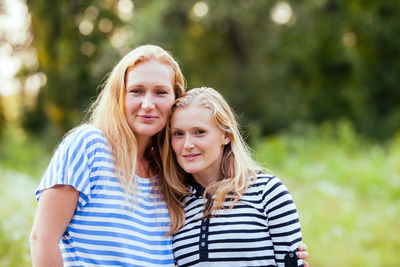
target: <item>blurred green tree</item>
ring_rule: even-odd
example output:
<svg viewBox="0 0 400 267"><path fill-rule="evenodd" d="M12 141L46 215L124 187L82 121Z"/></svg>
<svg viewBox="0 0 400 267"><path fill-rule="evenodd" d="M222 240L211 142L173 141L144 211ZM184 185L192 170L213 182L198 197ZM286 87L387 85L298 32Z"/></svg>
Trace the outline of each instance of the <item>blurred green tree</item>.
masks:
<svg viewBox="0 0 400 267"><path fill-rule="evenodd" d="M75 125L83 118L84 110L88 107L91 98L96 95L96 89L102 81L105 75L118 58L118 52L109 44L109 39L122 24L116 13L116 1L81 1L77 0L69 1L56 0L51 2L40 0L38 1L27 1L32 21L32 30L34 37L32 45L36 50L39 63L39 68L35 71L45 73L47 82L41 90L33 107L26 107L23 123L25 127L32 132L39 134L49 130L58 138ZM28 76L31 72L22 70L23 75Z"/></svg>
<svg viewBox="0 0 400 267"><path fill-rule="evenodd" d="M5 125L5 120L3 106L2 102L2 98L0 95L0 138L1 140L4 131Z"/></svg>
<svg viewBox="0 0 400 267"><path fill-rule="evenodd" d="M56 1L50 5L43 0L28 2L32 16L32 28L35 35L34 45L38 51L40 68L47 76L47 84L41 91L35 108L28 113L26 123L33 129L43 129L43 124L49 121L63 132L77 121L82 110L88 106L90 97L96 95L95 88L117 60L119 55L140 44L151 43L160 45L173 53L180 62L190 87L207 86L215 87L223 93L238 113L242 125L261 135L273 133L286 128L298 121L321 122L347 117L355 123L356 129L368 135L380 138L391 136L400 126L400 74L400 38L397 33L400 27L400 5L395 1L387 0L366 2L359 0L283 1L225 0L189 0L185 1L139 0ZM121 21L121 11L134 8L133 17ZM112 26L112 30L106 33L100 29L105 18ZM117 45L122 37L124 44Z"/></svg>
<svg viewBox="0 0 400 267"><path fill-rule="evenodd" d="M204 85L216 87L228 98L238 112L243 126L255 126L262 135L282 130L300 119L317 123L347 117L353 120L358 130L368 135L382 138L390 136L400 127L400 92L399 88L400 40L397 34L399 27L400 5L389 0L365 2L360 0L342 1L337 0L315 1L234 1L184 1L173 0L166 3L159 1L135 1L136 13L131 23L136 31L132 43L157 42L168 48L181 60L190 88ZM286 15L290 16L285 24L278 20Z"/></svg>

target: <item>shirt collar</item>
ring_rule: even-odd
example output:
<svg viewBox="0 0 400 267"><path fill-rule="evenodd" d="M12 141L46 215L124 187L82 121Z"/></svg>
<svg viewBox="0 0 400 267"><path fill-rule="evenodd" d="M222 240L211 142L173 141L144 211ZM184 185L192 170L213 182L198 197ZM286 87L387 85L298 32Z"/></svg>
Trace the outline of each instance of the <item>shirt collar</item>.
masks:
<svg viewBox="0 0 400 267"><path fill-rule="evenodd" d="M195 181L193 177L191 177L189 181L189 185L192 193L198 198L203 198L203 196L205 188L200 184Z"/></svg>

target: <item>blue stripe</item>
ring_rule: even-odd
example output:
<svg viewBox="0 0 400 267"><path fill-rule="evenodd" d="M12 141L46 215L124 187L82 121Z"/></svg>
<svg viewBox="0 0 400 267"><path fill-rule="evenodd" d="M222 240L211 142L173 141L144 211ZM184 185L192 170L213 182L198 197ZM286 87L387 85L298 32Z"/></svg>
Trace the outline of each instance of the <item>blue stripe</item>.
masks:
<svg viewBox="0 0 400 267"><path fill-rule="evenodd" d="M87 196L81 192L80 191L79 197L87 203L89 200ZM78 203L79 208L82 208L83 206L83 204L80 200Z"/></svg>
<svg viewBox="0 0 400 267"><path fill-rule="evenodd" d="M103 174L99 175L94 175L90 177L90 182L92 183L96 181L98 182L102 182L103 181L111 183L115 183L119 185L119 180L113 176L115 174L111 173L110 172L110 176L108 175Z"/></svg>
<svg viewBox="0 0 400 267"><path fill-rule="evenodd" d="M104 185L95 184L91 186L91 190L106 190L118 192L125 192L120 188L122 187L116 186L114 186Z"/></svg>
<svg viewBox="0 0 400 267"><path fill-rule="evenodd" d="M74 219L72 219L71 222L72 224L83 225L93 226L102 227L107 227L118 228L135 231L145 235L154 236L158 236L156 235L162 236L166 234L168 232L164 231L149 231L143 230L137 227L131 226L126 224L118 223L114 223L102 221L89 221ZM170 224L164 222L162 226L166 227ZM161 222L156 225L161 226ZM146 226L148 225L144 225L142 226Z"/></svg>
<svg viewBox="0 0 400 267"><path fill-rule="evenodd" d="M167 208L166 204L165 203L164 198L160 197L147 196L137 195L136 198L142 200L156 204L154 206L150 206L143 204L139 202L136 202L135 205L139 205L143 208L146 209L150 209L148 210L155 208L159 209L160 208ZM117 195L95 194L91 194L91 198L95 199L112 200L119 200L125 202L127 199L128 203L132 203L132 198L130 197L123 196Z"/></svg>
<svg viewBox="0 0 400 267"><path fill-rule="evenodd" d="M77 134L76 138L80 138L79 143L74 148L70 157L68 157L68 165L73 168L74 177L71 177L75 180L74 184L79 185L84 178L85 180L85 174L89 164L85 164L84 167L81 172L77 172L81 167L85 161L85 157L87 156L86 151L85 149L82 149L83 145L83 142L86 140L83 138L81 138L81 136ZM76 162L73 166L74 161L76 161ZM76 160L78 157L77 161Z"/></svg>
<svg viewBox="0 0 400 267"><path fill-rule="evenodd" d="M166 249L165 245L162 250L147 249L141 246L126 244L121 245L121 243L119 242L100 240L94 240L78 238L75 237L73 241L78 242L85 244L95 245L108 247L123 248L129 249L131 250L143 252L154 255L163 255L163 256L171 254L171 250ZM110 251L110 253L116 253L111 251ZM130 252L129 255L131 255Z"/></svg>
<svg viewBox="0 0 400 267"><path fill-rule="evenodd" d="M117 196L102 194L95 194L90 196L94 199L105 199L116 200L125 201L125 198L121 196ZM160 208L166 209L167 207L165 203L158 205L154 205L152 206L143 204L143 203L138 202L134 205L146 210L151 210L155 209ZM132 201L130 198L128 199L129 203L132 203ZM97 205L94 202L92 205ZM92 206L95 207L101 207L99 206ZM101 203L97 204L98 205L100 205L104 203L99 204ZM118 206L121 207L121 205Z"/></svg>
<svg viewBox="0 0 400 267"><path fill-rule="evenodd" d="M112 154L110 150L107 150L103 148L99 147L99 144L103 144L105 147L109 147L109 145L104 136L101 136L94 138L87 142L87 148L91 148L92 146L96 146L96 150L99 151L99 149L100 149L105 152L111 155ZM84 137L88 137L94 134L93 132L90 132Z"/></svg>
<svg viewBox="0 0 400 267"><path fill-rule="evenodd" d="M152 194L152 190L151 189L145 190L141 190L143 189L139 190L144 193L150 194L151 192Z"/></svg>
<svg viewBox="0 0 400 267"><path fill-rule="evenodd" d="M72 262L79 261L93 264L98 265L105 265L124 266L136 266L138 265L130 264L125 262L113 260L95 260L90 258L76 257L70 257L62 259L66 262ZM171 259L159 260L155 259L151 259L136 255L134 258L135 260L144 262L143 264L147 263L164 265L173 264L175 260ZM78 249L82 252L86 252L88 250L84 249ZM105 255L103 254L94 254L97 255ZM88 251L93 251L94 253L93 249ZM122 255L126 257L126 255L122 254Z"/></svg>
<svg viewBox="0 0 400 267"><path fill-rule="evenodd" d="M92 171L93 173L99 171L105 171L110 173L112 174L116 173L114 172L114 168L109 167L105 166L99 166L97 167L92 167Z"/></svg>
<svg viewBox="0 0 400 267"><path fill-rule="evenodd" d="M67 228L68 233L69 232L76 233L95 236L97 237L101 236L108 237L117 237L120 239L125 239L139 242L150 245L157 245L159 246L168 245L172 243L172 241L168 240L149 240L135 236L122 233L113 232L109 231L87 230L79 229L69 226ZM162 236L166 234L168 232L153 232L156 234L151 234L151 236ZM138 232L145 232L138 228L135 230ZM92 244L96 244L96 240L94 239Z"/></svg>
<svg viewBox="0 0 400 267"><path fill-rule="evenodd" d="M129 206L119 204L115 204L97 203L89 203L85 206L92 208L96 208L113 209L115 210L116 209L134 212L136 214L144 218L153 218L155 217L153 213L147 214L149 213L144 213L133 208ZM158 217L169 217L169 214L167 213L161 213L163 214L158 214Z"/></svg>
<svg viewBox="0 0 400 267"><path fill-rule="evenodd" d="M111 151L105 148L100 147L96 147L94 150L89 153L88 152L88 157L90 158L97 153L103 153L110 157L111 158L101 157L94 157L96 158L105 159L100 161L115 163L113 162L116 162L113 159L113 155Z"/></svg>
<svg viewBox="0 0 400 267"><path fill-rule="evenodd" d="M110 219L113 218L121 219L130 221L143 225L144 222L146 224L145 225L149 227L153 227L166 226L164 223L166 222L145 222L134 217L129 216L124 214L112 213L89 212L76 211L76 215L88 217L94 217ZM170 216L167 212L162 214L157 214L157 216L166 218ZM162 216L158 216L159 215L164 215Z"/></svg>

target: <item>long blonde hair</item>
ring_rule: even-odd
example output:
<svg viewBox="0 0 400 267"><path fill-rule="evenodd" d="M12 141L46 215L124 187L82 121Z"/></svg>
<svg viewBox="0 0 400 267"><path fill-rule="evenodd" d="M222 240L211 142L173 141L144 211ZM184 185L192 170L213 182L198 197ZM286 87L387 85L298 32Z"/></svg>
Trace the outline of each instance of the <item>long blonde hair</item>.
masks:
<svg viewBox="0 0 400 267"><path fill-rule="evenodd" d="M187 92L181 97L177 99L172 107L171 116L176 109L194 106L201 106L211 110L216 123L219 128L230 135L230 143L224 147L221 166L221 170L222 176L220 180L210 185L205 188L204 196L209 195L214 196L210 199L211 203L210 208L205 211L205 216L210 215L213 211L223 209L223 205L228 194L233 193L231 205L231 209L240 198L249 185L250 181L250 177L256 178L256 174L261 169L257 163L253 160L250 150L241 136L235 116L232 110L222 95L212 88L203 87L193 89ZM166 138L164 144L162 158L164 169L164 176L171 190L174 194L174 199L179 199L188 194L188 181L190 177L178 164L170 144L170 125L167 125L166 134ZM185 218L171 218L171 230L177 231L184 225Z"/></svg>
<svg viewBox="0 0 400 267"><path fill-rule="evenodd" d="M137 141L127 122L125 111L126 77L127 73L139 63L148 61L155 60L170 67L173 79L175 98L179 97L185 92L185 83L183 75L178 64L170 54L159 46L151 45L144 45L136 48L122 58L119 63L115 66L104 84L101 92L89 110L90 117L88 123L92 124L102 130L112 150L113 155L115 159L115 167L116 175L125 191L134 198L136 186L135 172L137 159L138 147ZM152 137L152 142L146 152L146 157L149 161L152 174L160 176L162 182L162 175L160 149L161 140L164 140L164 130ZM171 202L165 192L167 189L165 183L161 185L161 189L165 196L167 202Z"/></svg>

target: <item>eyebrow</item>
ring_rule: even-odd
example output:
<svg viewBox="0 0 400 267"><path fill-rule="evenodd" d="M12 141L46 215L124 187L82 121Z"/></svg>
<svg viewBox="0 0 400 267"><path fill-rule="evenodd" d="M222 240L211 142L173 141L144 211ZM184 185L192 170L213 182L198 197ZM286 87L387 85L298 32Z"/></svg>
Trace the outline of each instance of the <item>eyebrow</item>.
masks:
<svg viewBox="0 0 400 267"><path fill-rule="evenodd" d="M197 126L193 127L190 127L189 130L205 130L205 131L207 130L206 127L202 126ZM170 127L170 130L182 130L181 128L175 127Z"/></svg>
<svg viewBox="0 0 400 267"><path fill-rule="evenodd" d="M152 88L157 89L169 89L167 90L171 89L172 93L174 91L173 88L174 87L170 87L166 85L157 85L151 88L154 89ZM145 86L139 83L135 84L131 84L125 88L128 90L132 88L145 88Z"/></svg>

